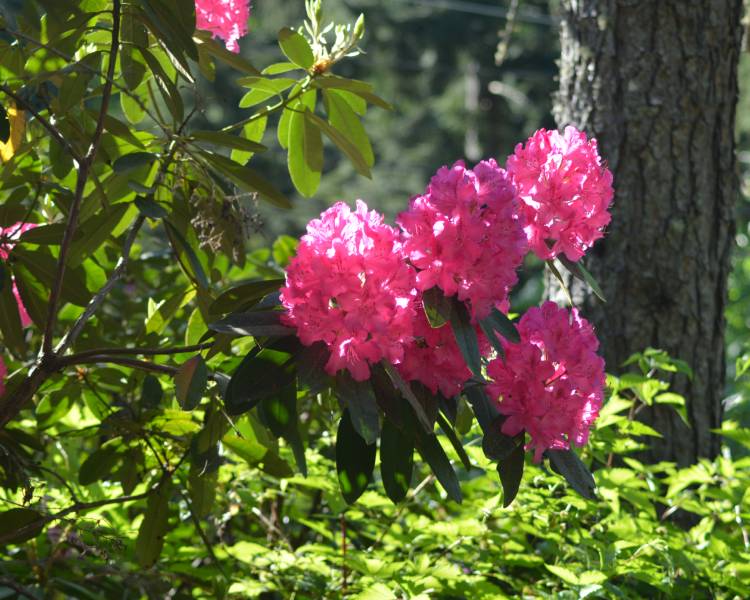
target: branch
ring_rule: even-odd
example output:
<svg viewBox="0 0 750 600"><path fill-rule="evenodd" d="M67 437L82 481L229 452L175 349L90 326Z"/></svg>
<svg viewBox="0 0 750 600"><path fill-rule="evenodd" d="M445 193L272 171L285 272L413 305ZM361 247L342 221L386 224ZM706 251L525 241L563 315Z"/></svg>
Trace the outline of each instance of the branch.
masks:
<svg viewBox="0 0 750 600"><path fill-rule="evenodd" d="M155 372L174 376L177 372L178 368L171 366L158 364L120 356L106 355L97 355L80 358L75 355L60 358L58 363L61 367L85 364L106 363L123 365L142 370Z"/></svg>
<svg viewBox="0 0 750 600"><path fill-rule="evenodd" d="M65 271L67 255L78 224L79 213L89 172L93 164L104 128L104 120L108 112L109 103L112 91L112 84L119 44L121 0L113 0L113 12L112 37L109 55L108 71L102 94L102 99L97 126L88 151L83 160L79 165L75 196L69 212L66 226L60 248L57 271L51 291L43 340L42 356L48 356L52 354L52 344Z"/></svg>
<svg viewBox="0 0 750 600"><path fill-rule="evenodd" d="M104 348L85 351L71 355L65 358L70 360L80 361L90 357L99 355L120 356L134 356L138 355L143 356L172 355L199 351L209 349L214 345L214 341L187 346L164 348Z"/></svg>
<svg viewBox="0 0 750 600"><path fill-rule="evenodd" d="M0 84L0 90L8 96L13 99L17 106L21 106L28 112L33 115L36 120L49 131L52 136L78 164L81 164L82 158L72 146L66 141L61 132L37 111L36 111L32 105L14 92L6 84Z"/></svg>

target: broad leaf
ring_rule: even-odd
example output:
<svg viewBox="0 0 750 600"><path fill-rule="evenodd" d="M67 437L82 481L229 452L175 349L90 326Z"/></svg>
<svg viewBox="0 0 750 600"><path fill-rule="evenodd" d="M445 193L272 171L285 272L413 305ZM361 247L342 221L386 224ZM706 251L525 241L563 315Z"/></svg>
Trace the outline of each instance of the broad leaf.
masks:
<svg viewBox="0 0 750 600"><path fill-rule="evenodd" d="M596 485L593 477L588 469L578 456L572 449L564 450L555 450L549 449L545 453L553 470L564 477L573 489L585 498L592 500L596 499Z"/></svg>
<svg viewBox="0 0 750 600"><path fill-rule="evenodd" d="M174 377L176 390L176 397L181 407L185 410L192 410L198 406L206 391L208 379L208 371L205 362L200 354L198 354L181 365Z"/></svg>
<svg viewBox="0 0 750 600"><path fill-rule="evenodd" d="M380 468L383 485L387 495L392 502L397 503L404 499L410 486L413 467L414 438L408 433L400 431L389 419L384 420L380 442Z"/></svg>
<svg viewBox="0 0 750 600"><path fill-rule="evenodd" d="M352 504L361 496L371 481L375 462L377 448L375 444L368 444L357 432L351 420L349 410L345 409L340 420L336 440L336 463L340 490L347 503Z"/></svg>
<svg viewBox="0 0 750 600"><path fill-rule="evenodd" d="M335 391L339 400L348 407L353 426L359 435L369 444L374 444L378 437L380 429L379 413L377 409L377 404L372 387L368 381L360 382L354 380L348 371L344 370L337 375Z"/></svg>

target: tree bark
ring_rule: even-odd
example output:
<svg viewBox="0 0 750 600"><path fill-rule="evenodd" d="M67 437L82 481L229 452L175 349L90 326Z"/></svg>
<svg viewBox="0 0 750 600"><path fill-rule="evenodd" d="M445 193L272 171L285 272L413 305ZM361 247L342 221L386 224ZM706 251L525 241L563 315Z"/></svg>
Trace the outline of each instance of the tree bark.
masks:
<svg viewBox="0 0 750 600"><path fill-rule="evenodd" d="M742 0L562 0L560 86L554 107L558 126L575 125L598 139L600 150L614 173L615 197L608 234L588 253L586 265L602 286L607 301L604 305L574 281L572 291L597 329L609 371L617 373L630 354L654 346L688 362L695 373L692 381L682 375L672 377L672 390L686 397L690 429L669 406L648 408L642 418L665 436L653 443L647 458L689 464L701 456L715 457L720 443L710 429L720 427L725 370L724 323L730 255L734 236L733 209L739 193L734 140L738 58L741 48Z"/></svg>

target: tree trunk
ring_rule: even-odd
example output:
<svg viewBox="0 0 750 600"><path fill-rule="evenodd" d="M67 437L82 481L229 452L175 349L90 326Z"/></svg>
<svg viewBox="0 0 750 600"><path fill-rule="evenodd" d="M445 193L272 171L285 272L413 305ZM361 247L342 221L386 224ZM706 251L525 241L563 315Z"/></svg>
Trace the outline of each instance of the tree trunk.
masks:
<svg viewBox="0 0 750 600"><path fill-rule="evenodd" d="M561 37L560 86L554 113L559 126L574 124L599 140L600 151L614 173L615 196L609 232L586 257L586 265L601 284L608 303L602 304L573 282L572 291L597 329L609 371L617 373L630 354L654 346L688 362L695 373L692 382L681 374L672 378L673 391L685 395L691 429L667 406L646 409L642 418L665 436L651 445L650 460L674 460L683 465L717 454L720 442L709 430L720 426L725 369L724 315L734 229L733 210L738 193L734 139L738 58L741 47L742 0L561 0L562 23Z"/></svg>

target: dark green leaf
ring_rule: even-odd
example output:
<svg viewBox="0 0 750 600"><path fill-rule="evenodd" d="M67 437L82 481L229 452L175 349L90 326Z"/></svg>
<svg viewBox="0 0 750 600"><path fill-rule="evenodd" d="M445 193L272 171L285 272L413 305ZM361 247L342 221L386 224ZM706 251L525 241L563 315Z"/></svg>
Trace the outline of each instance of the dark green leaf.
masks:
<svg viewBox="0 0 750 600"><path fill-rule="evenodd" d="M465 386L464 394L471 405L481 427L485 432L490 428L492 424L500 415L499 411L494 403L491 402L487 396L483 386L477 385Z"/></svg>
<svg viewBox="0 0 750 600"><path fill-rule="evenodd" d="M26 243L45 245L60 245L65 229L65 225L61 223L52 223L54 224L42 225L28 230L22 233L21 238L21 242Z"/></svg>
<svg viewBox="0 0 750 600"><path fill-rule="evenodd" d="M343 496L348 504L353 504L363 493L371 481L374 467L377 449L376 444L368 444L357 432L352 423L348 409L345 409L340 420L336 440L336 461L339 486Z"/></svg>
<svg viewBox="0 0 750 600"><path fill-rule="evenodd" d="M120 157L113 163L113 170L117 173L121 173L151 165L158 160L158 156L154 154L146 152L133 152Z"/></svg>
<svg viewBox="0 0 750 600"><path fill-rule="evenodd" d="M161 219L168 216L167 210L151 198L145 198L140 196L135 198L135 203L140 213L152 219Z"/></svg>
<svg viewBox="0 0 750 600"><path fill-rule="evenodd" d="M598 283L595 279L584 266L582 261L574 262L567 258L564 254L560 254L556 258L574 277L587 284L593 292L602 302L607 302Z"/></svg>
<svg viewBox="0 0 750 600"><path fill-rule="evenodd" d="M435 424L429 418L425 412L421 403L414 393L409 384L403 380L397 369L385 360L380 363L390 379L400 393L408 402L411 406L418 420L425 432L432 433Z"/></svg>
<svg viewBox="0 0 750 600"><path fill-rule="evenodd" d="M328 387L330 378L325 371L324 368L330 356L330 352L324 342L317 342L309 346L304 347L296 357L298 382L307 388L310 392L314 394Z"/></svg>
<svg viewBox="0 0 750 600"><path fill-rule="evenodd" d="M473 325L471 323L470 315L468 310L464 304L454 297L453 304L450 315L450 323L453 330L456 341L467 365L473 374L478 377L482 378L481 365L481 357L477 335Z"/></svg>
<svg viewBox="0 0 750 600"><path fill-rule="evenodd" d="M181 262L185 267L189 265L190 269L188 274L195 283L205 290L209 287L209 283L202 265L195 251L177 228L173 226L170 222L165 220L164 223L167 234L173 247L178 254L184 254L188 261L188 265Z"/></svg>
<svg viewBox="0 0 750 600"><path fill-rule="evenodd" d="M268 294L279 289L285 283L285 279L268 279L270 280L252 281L237 285L226 290L216 298L209 307L209 312L216 314L221 314L246 308L250 306Z"/></svg>
<svg viewBox="0 0 750 600"><path fill-rule="evenodd" d="M304 447L299 431L298 422L296 386L293 378L291 382L278 393L263 399L260 404L259 411L263 421L275 436L285 439L292 449L298 468L303 475L307 477L307 468Z"/></svg>
<svg viewBox="0 0 750 600"><path fill-rule="evenodd" d="M573 450L555 450L549 449L544 453L549 459L551 468L560 475L562 475L572 488L585 498L592 500L596 499L596 486L595 481L589 470Z"/></svg>
<svg viewBox="0 0 750 600"><path fill-rule="evenodd" d="M308 42L300 33L288 28L284 28L279 31L278 38L280 47L289 60L300 67L306 70L311 68L314 63L314 56L311 48Z"/></svg>
<svg viewBox="0 0 750 600"><path fill-rule="evenodd" d="M146 410L155 408L160 405L163 398L163 390L159 381L158 378L148 373L144 378L141 395L140 402L141 407Z"/></svg>
<svg viewBox="0 0 750 600"><path fill-rule="evenodd" d="M33 322L42 330L46 322L48 306L48 292L41 283L37 281L25 267L18 262L14 267L14 279L25 308Z"/></svg>
<svg viewBox="0 0 750 600"><path fill-rule="evenodd" d="M286 336L294 334L294 330L281 324L280 318L282 314L280 311L258 311L232 314L219 321L208 325L208 329L221 333L227 333L242 336L264 337L273 336Z"/></svg>
<svg viewBox="0 0 750 600"><path fill-rule="evenodd" d="M42 249L30 250L17 245L13 250L13 256L40 282L50 290L56 277L57 267L57 259L47 251ZM66 269L62 287L62 295L63 299L78 306L86 306L91 296L87 289L85 273L81 267Z"/></svg>
<svg viewBox="0 0 750 600"><path fill-rule="evenodd" d="M453 500L460 503L462 500L462 495L459 482L455 472L437 437L433 434L427 434L421 428L417 427L414 430L416 434L416 446L419 453L422 457L430 466L437 479L445 490L449 497Z"/></svg>
<svg viewBox="0 0 750 600"><path fill-rule="evenodd" d="M238 415L250 410L258 404L262 399L279 394L286 387L295 380L294 369L288 366L282 366L273 360L256 351L251 351L243 360L235 371L230 380L225 395L225 403L227 411L230 415Z"/></svg>
<svg viewBox="0 0 750 600"><path fill-rule="evenodd" d="M34 538L41 532L44 525L44 520L42 515L38 512L31 509L18 507L0 513L0 538L4 547L7 544L20 544Z"/></svg>
<svg viewBox="0 0 750 600"><path fill-rule="evenodd" d="M108 447L104 447L95 451L86 458L79 468L78 478L80 485L89 485L97 481L108 479L113 472L120 459L120 454L112 448Z"/></svg>
<svg viewBox="0 0 750 600"><path fill-rule="evenodd" d="M336 386L335 390L338 398L348 407L353 426L359 435L369 444L373 444L377 440L380 428L379 414L375 397L372 387L368 381L360 382L354 380L347 370L343 370L336 377Z"/></svg>
<svg viewBox="0 0 750 600"><path fill-rule="evenodd" d="M505 458L499 461L497 468L503 488L503 506L508 507L514 500L518 492L523 474L525 453L523 445L519 445Z"/></svg>
<svg viewBox="0 0 750 600"><path fill-rule="evenodd" d="M140 526L135 545L135 557L138 564L144 568L149 568L155 563L161 553L164 543L164 538L168 530L169 502L171 494L171 487L167 482L155 488L157 489L149 495L143 521Z"/></svg>
<svg viewBox="0 0 750 600"><path fill-rule="evenodd" d="M442 413L438 413L437 418L438 424L445 435L448 439L461 460L463 465L466 470L470 470L472 467L470 460L463 446L454 429Z"/></svg>
<svg viewBox="0 0 750 600"><path fill-rule="evenodd" d="M493 308L488 316L482 320L483 327L487 327L492 329L501 335L510 342L515 343L520 342L520 338L515 324L505 315L495 308Z"/></svg>
<svg viewBox="0 0 750 600"><path fill-rule="evenodd" d="M218 131L195 131L190 134L193 139L199 141L204 141L208 143L249 152L261 152L267 150L267 147L259 143L241 137Z"/></svg>
<svg viewBox="0 0 750 600"><path fill-rule="evenodd" d="M176 397L181 407L185 410L192 410L198 406L206 391L208 379L208 371L205 362L200 354L198 354L181 365L174 377L176 390Z"/></svg>
<svg viewBox="0 0 750 600"><path fill-rule="evenodd" d="M431 327L436 328L442 327L450 320L453 303L451 299L445 297L441 289L437 287L433 287L423 293L423 308L426 316Z"/></svg>
<svg viewBox="0 0 750 600"><path fill-rule="evenodd" d="M201 48L216 58L240 72L250 75L261 75L260 71L255 68L252 64L240 55L226 50L221 44L214 40L209 32L200 31L196 31L194 38Z"/></svg>
<svg viewBox="0 0 750 600"><path fill-rule="evenodd" d="M109 237L124 217L129 208L128 204L119 203L106 210L101 211L80 225L81 236L72 243L69 251L67 264L72 267L77 266L96 251Z"/></svg>
<svg viewBox="0 0 750 600"><path fill-rule="evenodd" d="M414 439L409 433L401 431L386 418L383 423L380 445L380 470L384 488L390 500L395 503L401 502L405 497L409 489L412 475L413 463Z"/></svg>

